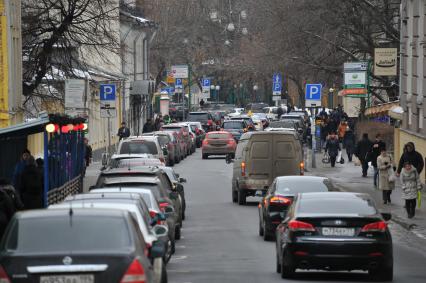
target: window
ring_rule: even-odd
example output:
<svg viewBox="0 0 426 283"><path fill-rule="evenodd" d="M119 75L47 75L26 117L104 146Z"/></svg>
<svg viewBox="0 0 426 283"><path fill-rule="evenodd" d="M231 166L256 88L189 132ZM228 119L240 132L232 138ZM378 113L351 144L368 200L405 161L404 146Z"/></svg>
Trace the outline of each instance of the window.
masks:
<svg viewBox="0 0 426 283"><path fill-rule="evenodd" d="M260 141L256 142L253 142L251 149L251 157L254 159L268 159L269 157L269 145L270 143L266 141L265 142L261 142Z"/></svg>
<svg viewBox="0 0 426 283"><path fill-rule="evenodd" d="M408 106L408 125L412 125L412 111L411 106Z"/></svg>
<svg viewBox="0 0 426 283"><path fill-rule="evenodd" d="M139 141L135 141L125 142L123 143L120 150L120 154L154 154L152 155L158 154L157 147L155 143L150 141L138 140Z"/></svg>
<svg viewBox="0 0 426 283"><path fill-rule="evenodd" d="M419 129L423 129L423 123L424 117L423 112L423 108L419 108L418 111L419 121L418 125Z"/></svg>
<svg viewBox="0 0 426 283"><path fill-rule="evenodd" d="M290 159L294 158L295 154L294 155L295 151L292 143L288 142L277 142L276 145L276 151L278 159Z"/></svg>

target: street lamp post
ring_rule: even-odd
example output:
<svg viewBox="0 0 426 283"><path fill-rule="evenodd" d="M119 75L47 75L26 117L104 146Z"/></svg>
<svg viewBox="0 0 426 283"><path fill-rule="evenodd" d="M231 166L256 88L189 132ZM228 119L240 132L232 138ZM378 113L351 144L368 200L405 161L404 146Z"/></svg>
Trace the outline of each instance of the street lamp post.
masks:
<svg viewBox="0 0 426 283"><path fill-rule="evenodd" d="M329 89L328 100L328 105L331 110L333 107L333 103L334 89L332 88Z"/></svg>
<svg viewBox="0 0 426 283"><path fill-rule="evenodd" d="M258 89L258 87L256 83L253 87L254 93L255 102L259 102L258 99L259 101L257 93Z"/></svg>
<svg viewBox="0 0 426 283"><path fill-rule="evenodd" d="M240 90L239 92L240 94L240 98L241 106L243 105L245 101L244 96L243 89L243 85L241 82L239 86Z"/></svg>

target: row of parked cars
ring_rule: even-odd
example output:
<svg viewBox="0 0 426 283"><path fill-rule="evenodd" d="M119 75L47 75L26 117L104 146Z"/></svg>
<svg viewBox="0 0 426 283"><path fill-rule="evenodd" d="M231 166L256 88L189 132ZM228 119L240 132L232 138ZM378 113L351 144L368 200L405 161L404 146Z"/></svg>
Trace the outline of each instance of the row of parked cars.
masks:
<svg viewBox="0 0 426 283"><path fill-rule="evenodd" d="M366 194L340 192L327 177L305 176L302 146L298 132L283 128L272 131L257 131L241 133L235 154L228 154L225 161L232 164L233 174L231 192L232 201L241 205L245 205L248 197L261 197L258 206L258 234L266 241L276 240L276 270L284 278L290 278L294 276L297 269L338 271L367 270L373 279L381 281L391 281L393 277L393 255L392 238L387 225L392 215L379 212L372 198Z"/></svg>
<svg viewBox="0 0 426 283"><path fill-rule="evenodd" d="M158 132L138 137L130 137L119 142L117 153L102 168L95 185L90 187L88 192L67 197L62 203L49 206L48 209L22 212L17 214L11 222L0 245L0 282L35 282L39 283L70 282L92 283L97 282L145 282L164 283L168 282L166 265L175 252L176 243L181 237L181 231L186 216L185 179L179 176L172 167L165 166L171 161L179 161L196 150L197 144L196 128L192 128L190 124L179 123L165 126ZM175 150L168 151L173 146Z"/></svg>

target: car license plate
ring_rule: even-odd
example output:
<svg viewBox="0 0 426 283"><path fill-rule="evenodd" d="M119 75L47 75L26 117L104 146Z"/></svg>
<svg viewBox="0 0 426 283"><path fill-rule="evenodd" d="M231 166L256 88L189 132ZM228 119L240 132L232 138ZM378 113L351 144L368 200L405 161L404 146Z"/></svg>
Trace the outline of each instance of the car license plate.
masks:
<svg viewBox="0 0 426 283"><path fill-rule="evenodd" d="M355 229L353 228L349 228L331 227L326 227L322 228L322 234L325 236L348 236L348 237L356 235L355 234Z"/></svg>
<svg viewBox="0 0 426 283"><path fill-rule="evenodd" d="M94 283L94 275L60 275L56 276L44 276L40 277L40 283Z"/></svg>

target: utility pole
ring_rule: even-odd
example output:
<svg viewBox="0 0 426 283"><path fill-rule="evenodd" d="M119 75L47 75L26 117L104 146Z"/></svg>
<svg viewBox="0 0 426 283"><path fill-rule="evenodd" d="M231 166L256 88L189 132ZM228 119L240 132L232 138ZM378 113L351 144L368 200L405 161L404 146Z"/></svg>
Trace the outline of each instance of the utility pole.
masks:
<svg viewBox="0 0 426 283"><path fill-rule="evenodd" d="M189 99L188 106L188 111L191 112L192 95L191 90L191 72L192 70L191 65L188 61L188 77L189 93L189 97L188 95Z"/></svg>

